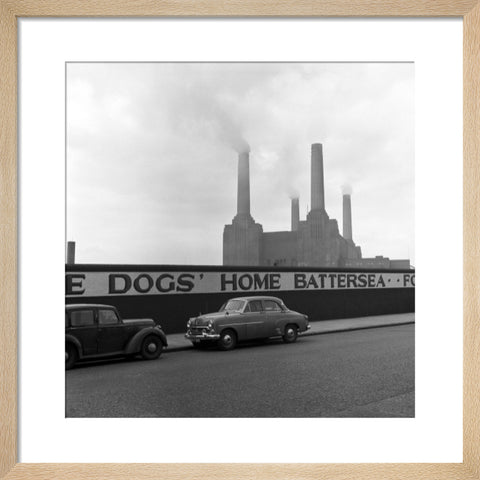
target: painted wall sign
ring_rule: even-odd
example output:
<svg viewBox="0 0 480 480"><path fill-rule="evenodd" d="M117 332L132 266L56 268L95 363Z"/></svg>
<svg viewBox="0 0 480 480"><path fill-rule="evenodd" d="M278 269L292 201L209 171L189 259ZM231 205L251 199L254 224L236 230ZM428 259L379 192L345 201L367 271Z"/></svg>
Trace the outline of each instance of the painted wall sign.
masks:
<svg viewBox="0 0 480 480"><path fill-rule="evenodd" d="M196 294L211 293L225 293L246 294L254 292L296 291L309 290L375 289L398 288L415 288L415 273L320 272L193 272L169 272L66 272L66 297L95 297L133 295Z"/></svg>

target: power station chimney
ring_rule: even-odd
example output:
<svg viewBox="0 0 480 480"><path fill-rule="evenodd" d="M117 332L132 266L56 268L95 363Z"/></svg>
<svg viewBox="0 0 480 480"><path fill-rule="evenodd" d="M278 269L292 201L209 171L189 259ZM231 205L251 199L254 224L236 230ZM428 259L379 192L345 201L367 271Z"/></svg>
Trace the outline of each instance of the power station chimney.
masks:
<svg viewBox="0 0 480 480"><path fill-rule="evenodd" d="M67 264L70 265L75 264L75 242L73 241L68 241L67 244Z"/></svg>
<svg viewBox="0 0 480 480"><path fill-rule="evenodd" d="M249 171L249 152L243 152L239 153L238 162L238 180L237 203L237 215L250 215L250 194Z"/></svg>
<svg viewBox="0 0 480 480"><path fill-rule="evenodd" d="M322 144L316 143L311 145L311 196L312 210L321 209L325 209L324 194L324 183L323 160Z"/></svg>
<svg viewBox="0 0 480 480"><path fill-rule="evenodd" d="M347 240L352 240L352 226L351 203L351 195L347 193L343 193L343 237Z"/></svg>
<svg viewBox="0 0 480 480"><path fill-rule="evenodd" d="M300 198L296 197L291 199L291 231L296 231L298 230L299 222L299 199Z"/></svg>

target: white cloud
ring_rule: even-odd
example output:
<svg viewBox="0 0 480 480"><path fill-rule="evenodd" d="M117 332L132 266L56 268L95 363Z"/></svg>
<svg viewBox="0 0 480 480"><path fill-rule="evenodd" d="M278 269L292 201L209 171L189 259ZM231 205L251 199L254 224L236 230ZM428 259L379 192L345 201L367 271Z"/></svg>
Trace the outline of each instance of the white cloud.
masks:
<svg viewBox="0 0 480 480"><path fill-rule="evenodd" d="M366 256L382 254L394 258L414 257L414 64L292 64L284 63L248 64L156 63L148 64L110 63L106 64L69 64L67 70L67 237L77 241L77 261L84 263L177 263L220 264L222 257L222 233L224 224L231 222L236 210L236 148L244 148L241 141L247 140L251 148L251 211L256 221L263 224L265 231L289 229L289 196L300 193L300 211L303 218L310 200L310 143L324 143L326 205L329 216L341 222L341 185L349 183L353 188L352 204L354 237Z"/></svg>

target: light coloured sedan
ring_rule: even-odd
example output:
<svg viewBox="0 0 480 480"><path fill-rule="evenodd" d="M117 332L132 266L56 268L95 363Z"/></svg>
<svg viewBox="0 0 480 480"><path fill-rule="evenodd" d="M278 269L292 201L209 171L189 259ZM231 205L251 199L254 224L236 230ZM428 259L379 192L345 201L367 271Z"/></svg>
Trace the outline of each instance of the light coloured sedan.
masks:
<svg viewBox="0 0 480 480"><path fill-rule="evenodd" d="M190 318L187 324L187 332L185 337L191 341L196 348L216 343L221 350L232 350L240 340L265 339L271 337L281 337L285 343L292 343L296 341L298 335L310 329L310 324L306 315L288 309L280 298L267 296L250 296L230 299L218 312L210 313Z"/></svg>

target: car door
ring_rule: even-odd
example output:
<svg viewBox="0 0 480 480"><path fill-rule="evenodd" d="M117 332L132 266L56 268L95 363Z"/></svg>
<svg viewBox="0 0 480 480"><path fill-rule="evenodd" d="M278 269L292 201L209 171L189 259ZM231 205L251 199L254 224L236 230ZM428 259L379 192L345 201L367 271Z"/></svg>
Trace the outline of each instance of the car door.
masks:
<svg viewBox="0 0 480 480"><path fill-rule="evenodd" d="M264 299L263 303L265 314L265 320L264 324L268 336L280 335L283 330L281 326L285 319L283 310L279 304L274 300L270 300ZM279 326L282 329L278 330Z"/></svg>
<svg viewBox="0 0 480 480"><path fill-rule="evenodd" d="M251 339L258 338L262 338L269 335L265 335L265 314L261 300L250 300L244 311L244 317L246 325L246 338Z"/></svg>
<svg viewBox="0 0 480 480"><path fill-rule="evenodd" d="M115 310L99 308L97 313L98 333L98 353L101 354L118 353L123 352L128 339L129 332L129 328L122 323Z"/></svg>
<svg viewBox="0 0 480 480"><path fill-rule="evenodd" d="M76 338L77 338L81 345L82 353L83 356L94 355L97 353L97 326L95 322L95 314L94 309L79 309L69 311L70 321L70 326L67 332Z"/></svg>

